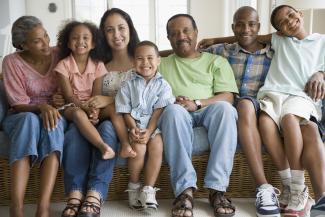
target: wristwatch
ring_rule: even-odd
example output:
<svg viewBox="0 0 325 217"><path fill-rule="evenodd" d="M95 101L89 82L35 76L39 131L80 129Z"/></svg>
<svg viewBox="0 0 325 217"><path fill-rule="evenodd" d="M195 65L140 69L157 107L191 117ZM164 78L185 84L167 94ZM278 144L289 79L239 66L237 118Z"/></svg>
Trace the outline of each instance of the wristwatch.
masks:
<svg viewBox="0 0 325 217"><path fill-rule="evenodd" d="M200 100L199 99L195 99L197 100L194 100L195 105L197 106L197 110L201 109L202 108L202 104Z"/></svg>

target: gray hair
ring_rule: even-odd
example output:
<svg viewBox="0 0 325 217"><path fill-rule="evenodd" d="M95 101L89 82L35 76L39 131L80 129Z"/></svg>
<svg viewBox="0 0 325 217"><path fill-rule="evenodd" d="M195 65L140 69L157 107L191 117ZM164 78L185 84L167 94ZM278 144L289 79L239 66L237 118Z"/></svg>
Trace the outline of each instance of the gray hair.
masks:
<svg viewBox="0 0 325 217"><path fill-rule="evenodd" d="M21 45L26 42L27 36L30 31L35 27L38 25L42 25L42 23L37 17L31 16L22 16L16 20L13 24L11 31L12 35L12 43L15 48L22 50L22 46Z"/></svg>

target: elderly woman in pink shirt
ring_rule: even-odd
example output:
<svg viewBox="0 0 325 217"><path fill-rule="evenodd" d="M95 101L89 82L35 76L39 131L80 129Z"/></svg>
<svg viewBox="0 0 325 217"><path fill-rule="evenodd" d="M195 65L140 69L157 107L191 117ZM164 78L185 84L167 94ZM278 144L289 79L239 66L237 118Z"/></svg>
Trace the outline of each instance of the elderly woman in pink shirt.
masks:
<svg viewBox="0 0 325 217"><path fill-rule="evenodd" d="M18 51L5 57L3 61L3 72L5 89L9 104L11 108L8 116L4 119L3 126L5 132L10 139L9 161L11 169L11 195L10 216L18 217L23 215L23 207L24 195L28 180L30 169L35 163L40 163L41 178L40 183L40 196L36 212L36 216L49 216L50 199L54 186L59 165L61 161L64 136L65 121L53 104L52 98L57 88L57 81L53 69L57 63L57 51L49 46L49 37L41 22L38 18L31 16L22 16L13 23L12 30L12 41L13 45Z"/></svg>

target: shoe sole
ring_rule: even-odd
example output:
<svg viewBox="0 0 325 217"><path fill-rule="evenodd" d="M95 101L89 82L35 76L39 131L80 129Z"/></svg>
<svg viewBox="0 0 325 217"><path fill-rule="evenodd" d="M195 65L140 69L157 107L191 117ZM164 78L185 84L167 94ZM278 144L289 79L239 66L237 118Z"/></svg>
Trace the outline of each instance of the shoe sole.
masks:
<svg viewBox="0 0 325 217"><path fill-rule="evenodd" d="M129 206L130 209L134 210L141 211L145 209L145 207L140 207L142 206L137 207L133 206Z"/></svg>
<svg viewBox="0 0 325 217"><path fill-rule="evenodd" d="M311 208L314 203L314 200L310 199L309 198L305 206L304 210L300 211L296 213L282 213L284 214L283 217L309 217L309 216L311 217L313 216L310 216L310 212ZM324 217L325 217L325 215L323 216Z"/></svg>

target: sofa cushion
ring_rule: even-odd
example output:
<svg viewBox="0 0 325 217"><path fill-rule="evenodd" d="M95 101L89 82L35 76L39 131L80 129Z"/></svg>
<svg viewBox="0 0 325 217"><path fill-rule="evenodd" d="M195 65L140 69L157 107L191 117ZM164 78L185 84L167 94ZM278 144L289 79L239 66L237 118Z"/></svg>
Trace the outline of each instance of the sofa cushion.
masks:
<svg viewBox="0 0 325 217"><path fill-rule="evenodd" d="M7 136L5 135L3 131L0 131L0 156L6 158L8 157L9 149L9 140Z"/></svg>
<svg viewBox="0 0 325 217"><path fill-rule="evenodd" d="M194 142L193 151L193 155L199 155L209 150L209 144L208 140L207 131L204 127L197 127L195 128L194 129ZM117 164L118 166L122 166L126 165L126 159L125 159L118 157Z"/></svg>
<svg viewBox="0 0 325 217"><path fill-rule="evenodd" d="M4 89L3 81L1 79L0 81L0 126L2 122L2 121L6 114L8 109L8 105ZM5 157L7 157L8 153L9 141L7 137L2 130L1 132L0 130L0 156ZM2 128L1 126L0 128Z"/></svg>
<svg viewBox="0 0 325 217"><path fill-rule="evenodd" d="M0 81L0 123L2 123L2 121L6 114L8 109L8 104L6 99L6 95L4 89L3 81L1 79Z"/></svg>

